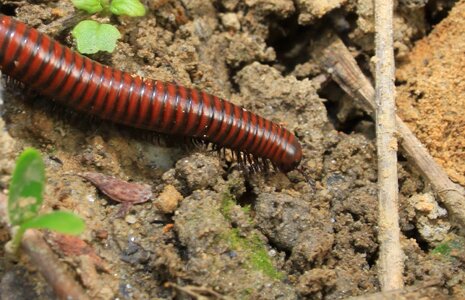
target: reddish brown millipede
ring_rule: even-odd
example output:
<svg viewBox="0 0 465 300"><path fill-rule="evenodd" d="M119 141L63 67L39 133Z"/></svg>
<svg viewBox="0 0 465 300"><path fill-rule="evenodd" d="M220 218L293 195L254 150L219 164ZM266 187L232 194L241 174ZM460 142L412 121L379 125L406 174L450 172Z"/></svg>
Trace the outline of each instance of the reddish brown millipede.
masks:
<svg viewBox="0 0 465 300"><path fill-rule="evenodd" d="M285 172L295 169L300 163L302 156L302 149L296 137L290 132L279 125L235 105L230 102L196 89L187 88L176 84L143 78L104 65L85 57L21 22L0 14L0 67L3 73L68 106L104 119L134 127L152 130L158 132L186 136L213 143L220 148L228 148L235 152L239 160L246 163L262 162L266 165L269 161L280 170Z"/></svg>

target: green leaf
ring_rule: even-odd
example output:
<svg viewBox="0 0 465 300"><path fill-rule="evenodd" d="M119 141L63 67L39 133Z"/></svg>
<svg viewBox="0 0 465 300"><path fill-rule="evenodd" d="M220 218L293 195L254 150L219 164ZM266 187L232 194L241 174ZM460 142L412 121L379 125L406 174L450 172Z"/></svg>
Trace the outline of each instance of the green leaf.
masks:
<svg viewBox="0 0 465 300"><path fill-rule="evenodd" d="M91 14L93 14L99 12L103 10L100 0L71 0L74 6L79 9L83 10Z"/></svg>
<svg viewBox="0 0 465 300"><path fill-rule="evenodd" d="M26 222L21 225L21 230L24 231L31 228L40 229L47 229L55 231L60 233L74 235L78 235L82 233L85 228L85 224L83 220L74 214L69 212L61 211L55 211L50 213L38 216Z"/></svg>
<svg viewBox="0 0 465 300"><path fill-rule="evenodd" d="M145 14L145 8L142 3L138 0L113 0L110 6L110 10L113 14L118 15L124 15L134 17L144 16Z"/></svg>
<svg viewBox="0 0 465 300"><path fill-rule="evenodd" d="M80 53L89 54L93 54L99 51L106 51L111 53L116 47L116 42L121 36L117 28L112 25L106 24L101 24L95 21L91 20L80 21L72 31L72 35L73 35L77 42L77 48Z"/></svg>
<svg viewBox="0 0 465 300"><path fill-rule="evenodd" d="M45 183L45 167L40 154L36 149L29 148L22 153L17 160L15 169L10 183L8 205L8 214L11 225L18 225L36 216L43 201L43 194Z"/></svg>

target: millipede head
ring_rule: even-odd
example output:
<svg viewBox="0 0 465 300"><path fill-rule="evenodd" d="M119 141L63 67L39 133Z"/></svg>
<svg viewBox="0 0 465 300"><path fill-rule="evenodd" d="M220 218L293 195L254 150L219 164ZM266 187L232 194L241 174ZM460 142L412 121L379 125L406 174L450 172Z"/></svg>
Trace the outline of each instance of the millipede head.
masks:
<svg viewBox="0 0 465 300"><path fill-rule="evenodd" d="M281 158L281 160L278 165L277 163L279 169L285 173L286 173L295 169L298 167L301 161L302 157L302 148L300 144L297 139L293 136L291 136L291 138L288 142L284 153Z"/></svg>

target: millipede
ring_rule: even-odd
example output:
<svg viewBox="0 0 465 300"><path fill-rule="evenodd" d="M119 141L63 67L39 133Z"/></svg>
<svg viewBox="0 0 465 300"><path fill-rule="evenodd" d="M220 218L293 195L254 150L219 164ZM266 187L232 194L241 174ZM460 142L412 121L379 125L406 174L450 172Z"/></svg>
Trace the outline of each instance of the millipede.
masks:
<svg viewBox="0 0 465 300"><path fill-rule="evenodd" d="M269 163L280 171L287 172L297 168L302 158L302 148L297 138L289 131L277 124L228 101L200 90L179 85L145 78L98 63L55 41L50 37L27 25L8 16L0 14L0 68L3 73L46 96L76 110L96 116L102 119L132 127L193 138L213 145L218 148L228 148L235 154L240 163L264 166L267 170Z"/></svg>

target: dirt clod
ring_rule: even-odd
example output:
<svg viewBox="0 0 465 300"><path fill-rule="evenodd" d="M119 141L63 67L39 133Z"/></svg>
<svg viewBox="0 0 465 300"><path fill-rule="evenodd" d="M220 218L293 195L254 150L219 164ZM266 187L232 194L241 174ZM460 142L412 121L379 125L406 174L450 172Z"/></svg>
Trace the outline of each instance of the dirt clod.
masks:
<svg viewBox="0 0 465 300"><path fill-rule="evenodd" d="M320 299L324 297L322 291L330 289L334 287L336 282L337 275L333 270L321 269L315 268L307 272L299 278L299 282L297 286L299 293L303 296L310 296L314 299Z"/></svg>
<svg viewBox="0 0 465 300"><path fill-rule="evenodd" d="M179 202L183 199L182 195L178 192L174 186L170 185L165 185L164 189L160 195L158 197L154 204L158 209L164 213L173 213L177 207Z"/></svg>
<svg viewBox="0 0 465 300"><path fill-rule="evenodd" d="M445 168L452 179L465 187L465 142L463 135L465 124L465 82L463 74L465 63L463 52L465 45L465 37L462 32L465 25L465 6L464 2L459 2L446 20L437 26L428 37L418 42L408 57L407 62L400 66L396 75L398 80L403 83L399 86L397 101L399 114L439 163Z"/></svg>

